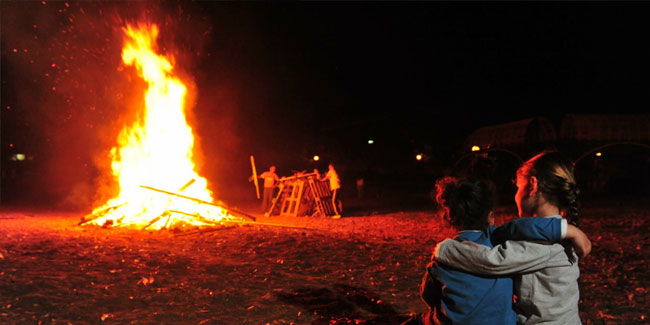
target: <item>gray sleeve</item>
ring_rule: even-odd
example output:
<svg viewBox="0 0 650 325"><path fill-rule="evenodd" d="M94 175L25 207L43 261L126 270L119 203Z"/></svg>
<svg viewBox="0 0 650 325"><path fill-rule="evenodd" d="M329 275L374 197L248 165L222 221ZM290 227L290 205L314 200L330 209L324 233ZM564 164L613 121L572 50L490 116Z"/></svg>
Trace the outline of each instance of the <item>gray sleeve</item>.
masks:
<svg viewBox="0 0 650 325"><path fill-rule="evenodd" d="M489 275L499 275L532 272L549 267L563 266L571 264L564 252L564 248L560 245L549 244L524 241L508 241L491 249L487 246L474 243L462 243L452 239L446 239L437 245L434 253L436 261L470 272Z"/></svg>

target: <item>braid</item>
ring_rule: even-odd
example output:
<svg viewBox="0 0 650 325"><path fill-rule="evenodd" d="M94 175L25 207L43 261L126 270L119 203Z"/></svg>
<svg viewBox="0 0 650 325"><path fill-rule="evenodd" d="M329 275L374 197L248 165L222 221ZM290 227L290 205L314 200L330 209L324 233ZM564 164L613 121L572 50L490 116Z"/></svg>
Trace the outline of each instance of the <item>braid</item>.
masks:
<svg viewBox="0 0 650 325"><path fill-rule="evenodd" d="M557 206L564 212L564 216L568 219L570 223L577 225L579 214L579 196L580 192L575 179L573 163L566 157L557 152L546 152L536 156L528 161L531 173L537 177L539 181L539 188L547 200L551 203Z"/></svg>
<svg viewBox="0 0 650 325"><path fill-rule="evenodd" d="M579 212L580 206L578 198L580 191L576 183L570 183L567 194L565 197L566 214L565 216L569 221L572 224L577 227L579 219Z"/></svg>

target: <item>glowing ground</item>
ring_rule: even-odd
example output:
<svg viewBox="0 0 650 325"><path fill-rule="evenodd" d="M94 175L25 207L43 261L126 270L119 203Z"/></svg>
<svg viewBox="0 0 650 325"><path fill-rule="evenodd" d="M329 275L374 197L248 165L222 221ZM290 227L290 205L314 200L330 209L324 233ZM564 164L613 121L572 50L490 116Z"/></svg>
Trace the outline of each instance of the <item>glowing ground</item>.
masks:
<svg viewBox="0 0 650 325"><path fill-rule="evenodd" d="M259 222L290 225L297 228L266 226L235 226L175 231L147 231L77 226L82 214L24 209L4 209L0 218L0 323L108 323L275 324L394 324L425 308L418 295L418 288L424 267L436 242L450 234L440 224L432 211L406 212L347 217L337 220L318 218L258 218ZM581 262L581 317L585 324L623 324L647 322L648 315L650 278L647 270L650 239L647 234L650 216L647 208L611 204L585 210L581 226L593 241L593 253ZM511 209L500 213L501 221L510 217Z"/></svg>

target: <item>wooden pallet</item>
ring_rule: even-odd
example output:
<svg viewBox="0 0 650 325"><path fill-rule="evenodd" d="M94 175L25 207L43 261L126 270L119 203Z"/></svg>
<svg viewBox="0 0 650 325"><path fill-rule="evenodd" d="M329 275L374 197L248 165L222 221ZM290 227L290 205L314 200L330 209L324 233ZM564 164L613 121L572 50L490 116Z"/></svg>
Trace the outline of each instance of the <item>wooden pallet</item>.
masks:
<svg viewBox="0 0 650 325"><path fill-rule="evenodd" d="M285 216L309 216L314 217L318 216L327 217L332 217L337 216L332 200L332 192L329 188L329 182L324 181L320 181L315 173L308 173L281 178L278 192L273 199L271 207L265 213L266 216L272 216L276 215Z"/></svg>

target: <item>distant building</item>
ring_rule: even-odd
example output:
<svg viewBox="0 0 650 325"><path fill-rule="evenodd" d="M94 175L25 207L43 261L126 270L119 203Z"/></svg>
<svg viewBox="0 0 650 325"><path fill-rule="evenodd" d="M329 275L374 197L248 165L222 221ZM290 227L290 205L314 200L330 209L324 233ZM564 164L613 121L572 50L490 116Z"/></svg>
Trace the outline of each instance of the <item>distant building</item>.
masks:
<svg viewBox="0 0 650 325"><path fill-rule="evenodd" d="M629 192L650 192L650 114L634 115L587 115L567 114L562 120L558 128L545 117L537 117L501 124L482 127L477 129L468 136L464 144L462 154L455 163L456 168L493 176L499 178L510 177L507 173L514 173L512 168L537 152L549 149L557 149L565 153L574 160L577 175L580 179L583 188L588 191L601 193L615 191L623 194Z"/></svg>
<svg viewBox="0 0 650 325"><path fill-rule="evenodd" d="M483 127L476 130L470 134L465 142L464 147L468 152L473 146L478 146L480 152L492 149L505 149L511 151L519 156L526 155L526 151L543 149L556 144L557 140L557 133L554 126L547 118L541 117L536 117L513 122Z"/></svg>

